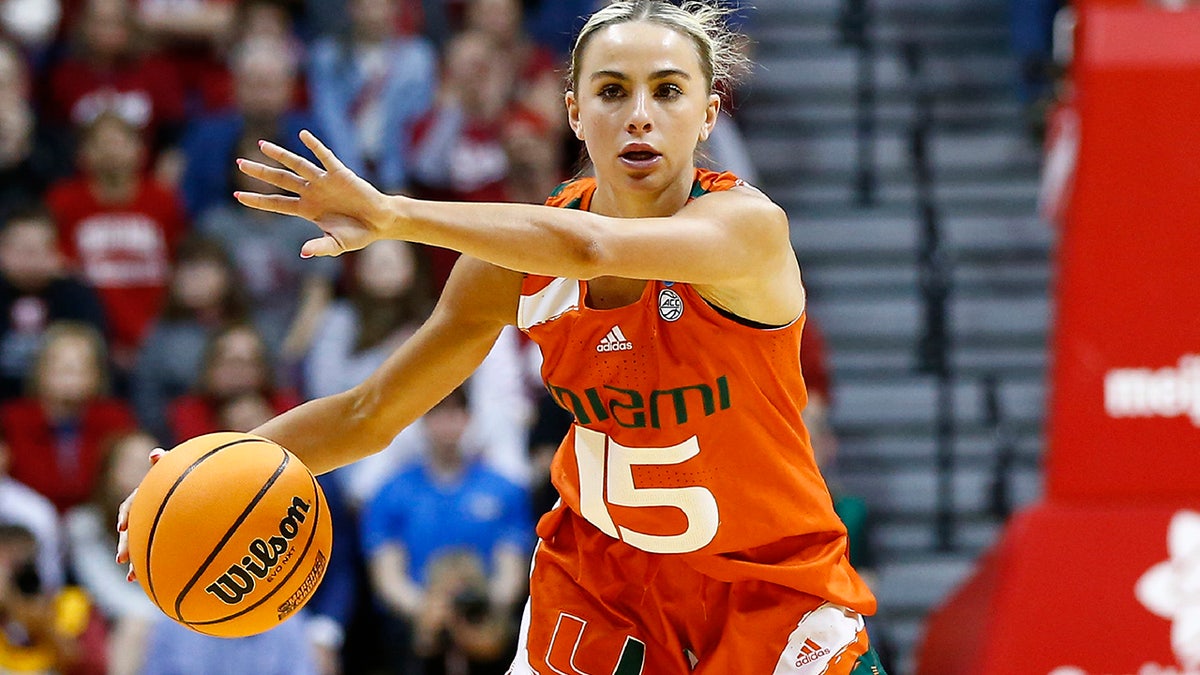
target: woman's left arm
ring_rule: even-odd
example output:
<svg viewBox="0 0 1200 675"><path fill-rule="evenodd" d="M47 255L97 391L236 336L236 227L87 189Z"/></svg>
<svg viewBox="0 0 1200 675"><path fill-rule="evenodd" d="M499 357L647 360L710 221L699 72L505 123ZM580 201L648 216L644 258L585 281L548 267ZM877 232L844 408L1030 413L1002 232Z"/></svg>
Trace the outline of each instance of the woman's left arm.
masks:
<svg viewBox="0 0 1200 675"><path fill-rule="evenodd" d="M326 168L321 168L273 144L263 143L263 151L286 167L281 170L245 160L238 162L245 173L288 190L292 195L237 194L246 206L303 217L318 224L325 236L308 241L301 250L304 256L336 255L388 237L450 248L510 270L550 276L583 279L608 276L642 279L664 279L695 284L730 298L766 293L784 307L765 314L795 317L804 305L798 270L791 247L786 213L755 189L742 186L696 199L673 216L660 218L614 218L584 211L523 204L436 202L384 195L350 171L308 131L300 137ZM776 289L787 286L796 288L777 297ZM738 306L725 307L738 313Z"/></svg>

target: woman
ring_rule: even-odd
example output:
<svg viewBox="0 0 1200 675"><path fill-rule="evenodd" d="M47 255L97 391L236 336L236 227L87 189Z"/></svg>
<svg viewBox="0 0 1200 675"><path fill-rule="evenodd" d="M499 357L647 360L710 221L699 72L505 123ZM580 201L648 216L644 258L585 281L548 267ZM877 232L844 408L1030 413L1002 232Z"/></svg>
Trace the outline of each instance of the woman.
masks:
<svg viewBox="0 0 1200 675"><path fill-rule="evenodd" d="M10 401L0 407L0 431L7 440L11 451L11 476L51 500L60 513L86 501L92 493L99 479L107 438L135 427L133 415L124 402L109 395L107 356L102 337L91 325L70 321L59 321L47 328L29 380L27 397Z"/></svg>
<svg viewBox="0 0 1200 675"><path fill-rule="evenodd" d="M167 412L171 401L192 391L199 380L204 347L213 333L225 327L246 322L249 316L249 307L232 261L218 241L194 235L181 243L176 264L172 272L164 310L140 349L131 380L131 399L139 422L157 438L171 438Z"/></svg>
<svg viewBox="0 0 1200 675"><path fill-rule="evenodd" d="M139 672L148 628L159 617L159 612L137 585L124 583L125 574L120 565L114 563L110 553L112 542L111 523L124 496L137 486L147 472L145 457L159 442L142 430L132 430L110 438L101 466L99 480L91 499L67 512L64 521L64 528L71 553L70 560L72 573L107 622L108 672L113 675L125 675Z"/></svg>
<svg viewBox="0 0 1200 675"><path fill-rule="evenodd" d="M346 391L365 380L386 361L389 355L415 332L428 317L432 304L427 276L413 244L393 240L379 242L356 256L349 276L351 285L346 298L333 303L322 317L304 366L305 398L316 398ZM378 489L399 467L415 458L424 446L424 435L418 423L404 429L385 449L332 474L341 481L356 508L369 501Z"/></svg>
<svg viewBox="0 0 1200 675"><path fill-rule="evenodd" d="M276 386L268 349L260 334L249 324L233 324L212 333L204 349L199 377L194 391L176 398L168 405L168 419L171 437L178 441L220 430L222 426L220 413L227 403L245 394L259 394L276 413L292 408L300 399L292 390Z"/></svg>
<svg viewBox="0 0 1200 675"><path fill-rule="evenodd" d="M570 127L585 143L597 177L570 182L554 193L548 205L448 204L384 196L350 173L309 133L303 137L325 166L324 170L270 144L263 149L290 171L243 161L243 169L297 195L239 195L248 206L299 215L319 223L326 236L305 243L302 256L335 255L386 237L451 247L464 253L431 319L372 377L349 393L312 401L261 426L257 432L292 449L315 471L329 470L381 447L396 430L425 411L470 373L505 324L516 322L544 351L543 375L552 394L577 418L551 469L563 502L541 520L519 650L511 672L730 673L880 673L861 619L875 609L874 597L846 560L845 530L834 514L799 415L807 399L797 360L806 300L783 212L763 195L732 177L695 169L694 148L710 135L721 105L712 85L727 71L728 41L712 8L693 2L681 9L662 0L620 0L593 14L577 39L566 103Z"/></svg>
<svg viewBox="0 0 1200 675"><path fill-rule="evenodd" d="M387 0L352 0L346 4L351 23L346 37L321 39L314 45L308 73L311 84L313 113L328 135L329 145L360 174L387 190L408 189L411 156L408 142L414 124L430 108L437 82L437 54L432 44L422 36L401 34L397 15L405 11L401 4Z"/></svg>

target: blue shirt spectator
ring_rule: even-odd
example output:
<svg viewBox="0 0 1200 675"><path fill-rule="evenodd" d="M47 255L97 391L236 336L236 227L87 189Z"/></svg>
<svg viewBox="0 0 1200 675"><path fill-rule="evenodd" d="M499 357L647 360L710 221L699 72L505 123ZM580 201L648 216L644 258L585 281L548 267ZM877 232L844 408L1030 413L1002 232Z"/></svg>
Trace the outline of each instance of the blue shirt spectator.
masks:
<svg viewBox="0 0 1200 675"><path fill-rule="evenodd" d="M317 675L313 650L305 633L304 615L301 614L271 630L255 636L233 639L220 638L202 635L164 618L153 624L148 640L146 658L140 675L211 675L217 673L224 675Z"/></svg>
<svg viewBox="0 0 1200 675"><path fill-rule="evenodd" d="M429 563L442 553L459 550L474 552L489 568L497 548L508 545L523 551L529 548L533 531L526 492L490 469L478 459L469 460L457 480L447 481L436 476L428 465L423 463L400 472L380 490L364 514L363 533L364 549L369 556L385 544L397 544L407 552L410 577L419 584L425 584Z"/></svg>
<svg viewBox="0 0 1200 675"><path fill-rule="evenodd" d="M352 26L347 38L324 37L313 46L309 75L314 114L325 133L325 142L349 168L384 190L403 190L407 184L409 145L413 124L430 108L435 87L437 57L432 44L422 36L401 36L396 29L395 3L370 0L350 0L349 5Z"/></svg>
<svg viewBox="0 0 1200 675"><path fill-rule="evenodd" d="M181 187L185 208L194 217L213 205L225 203L233 189L234 159L239 156L262 159L255 144L261 139L270 140L292 151L312 159L311 155L298 139L299 131L306 128L320 136L324 133L317 129L308 114L295 108L299 65L291 44L277 39L258 37L248 39L233 50L232 65L235 106L232 110L196 119L186 130L182 143L185 162Z"/></svg>

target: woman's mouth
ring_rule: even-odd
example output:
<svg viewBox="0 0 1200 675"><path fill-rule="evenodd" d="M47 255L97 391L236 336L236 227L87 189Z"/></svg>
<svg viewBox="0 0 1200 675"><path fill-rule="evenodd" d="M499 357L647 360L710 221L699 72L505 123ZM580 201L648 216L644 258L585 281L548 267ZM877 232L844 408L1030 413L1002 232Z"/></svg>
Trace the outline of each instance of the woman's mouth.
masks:
<svg viewBox="0 0 1200 675"><path fill-rule="evenodd" d="M622 152L619 157L624 164L632 168L642 169L649 168L654 165L662 155L652 150L645 150L639 149Z"/></svg>

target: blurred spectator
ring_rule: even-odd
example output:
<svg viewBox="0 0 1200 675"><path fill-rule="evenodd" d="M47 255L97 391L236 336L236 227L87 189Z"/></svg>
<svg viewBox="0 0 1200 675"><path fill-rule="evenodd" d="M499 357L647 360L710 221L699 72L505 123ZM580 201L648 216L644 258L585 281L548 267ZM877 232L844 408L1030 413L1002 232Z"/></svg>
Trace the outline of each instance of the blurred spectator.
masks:
<svg viewBox="0 0 1200 675"><path fill-rule="evenodd" d="M251 38L235 47L231 55L236 103L235 109L202 116L191 123L182 141L185 163L181 188L188 212L196 216L214 205L226 203L232 190L232 162L240 148L252 147L261 139L271 140L295 152L311 157L298 139L299 131L306 128L319 133L306 113L294 109L298 62L288 43L262 37Z"/></svg>
<svg viewBox="0 0 1200 675"><path fill-rule="evenodd" d="M137 0L137 19L142 29L161 47L180 49L199 47L218 47L232 30L237 3L231 0Z"/></svg>
<svg viewBox="0 0 1200 675"><path fill-rule="evenodd" d="M398 3L393 0L349 0L351 25L347 35L340 38L325 38L314 45L309 73L314 114L326 134L326 143L348 167L384 191L402 191L408 186L409 141L414 123L429 109L435 88L437 56L431 44L424 37L400 35L397 21Z"/></svg>
<svg viewBox="0 0 1200 675"><path fill-rule="evenodd" d="M563 145L557 125L551 124L538 114L518 113L507 120L502 133L502 137L509 169L505 184L505 191L510 201L541 204L558 184L567 179L563 171Z"/></svg>
<svg viewBox="0 0 1200 675"><path fill-rule="evenodd" d="M801 367L808 395L808 403L802 414L817 464L830 489L835 511L847 528L849 557L856 570L871 582L875 575L878 558L872 534L873 522L867 501L862 496L846 491L840 483L837 468L838 439L829 419L833 401L832 378L829 367L829 357L824 336L811 313L806 315L800 353ZM872 644L887 672L897 672L892 663L894 648L891 628L887 621L886 611L867 619Z"/></svg>
<svg viewBox="0 0 1200 675"><path fill-rule="evenodd" d="M193 235L181 243L170 283L163 313L142 345L131 380L131 400L140 423L159 439L173 438L167 418L167 407L171 401L194 390L199 380L204 347L215 331L250 320L248 302L237 279L237 273L224 248L217 241Z"/></svg>
<svg viewBox="0 0 1200 675"><path fill-rule="evenodd" d="M421 33L433 41L440 51L444 51L446 47L456 34L463 29L464 17L468 0L408 0L409 5L414 7L419 16L417 24Z"/></svg>
<svg viewBox="0 0 1200 675"><path fill-rule="evenodd" d="M120 504L138 485L149 469L148 455L159 443L143 431L130 431L112 438L102 463L99 482L90 500L68 512L65 518L65 530L71 553L71 567L74 577L92 599L108 625L108 675L134 675L140 669L148 627L159 615L159 611L146 596L140 586L127 580L127 566L116 562L113 555L117 542L114 526Z"/></svg>
<svg viewBox="0 0 1200 675"><path fill-rule="evenodd" d="M298 254L304 242L320 233L312 224L302 219L243 207L232 198L232 192L227 192L223 200L201 214L197 222L198 229L223 245L238 269L238 282L251 300L253 321L274 355L286 366L298 364L310 345L319 320L332 298L341 263L333 258L302 259ZM232 156L228 164L234 189L264 193L281 192L270 185L249 177L237 170ZM257 151L257 143L243 136L237 155L244 156Z"/></svg>
<svg viewBox="0 0 1200 675"><path fill-rule="evenodd" d="M105 327L103 309L95 292L66 271L57 244L57 235L51 214L39 205L10 213L0 228L0 314L3 318L0 328L0 400L11 399L21 394L47 326L58 320L75 320L87 323L103 333Z"/></svg>
<svg viewBox="0 0 1200 675"><path fill-rule="evenodd" d="M449 44L445 58L444 74L434 107L416 128L414 175L428 195L460 201L504 201L503 184L508 168L501 137L502 125L510 108L515 79L512 63L501 54L490 37L477 31L460 34Z"/></svg>
<svg viewBox="0 0 1200 675"><path fill-rule="evenodd" d="M135 15L140 32L147 38L151 48L165 55L176 70L182 86L192 100L199 101L211 110L214 102L212 92L214 81L219 87L227 81L227 73L220 54L235 30L237 0L131 0L136 8Z"/></svg>
<svg viewBox="0 0 1200 675"><path fill-rule="evenodd" d="M249 41L266 40L278 44L289 52L289 58L299 63L305 59L306 46L296 35L296 22L297 4L288 0L237 0L234 23L221 50L203 70L199 83L198 100L193 108L198 111L192 115L226 112L237 106L234 77L229 67L230 57L236 55L236 47ZM306 93L302 82L298 81L293 94L293 103L301 108L305 105Z"/></svg>
<svg viewBox="0 0 1200 675"><path fill-rule="evenodd" d="M34 536L37 543L36 564L40 579L48 590L58 590L64 584L64 548L61 541L59 516L54 506L47 498L10 476L8 471L11 457L7 442L0 437L0 523L22 526Z"/></svg>
<svg viewBox="0 0 1200 675"><path fill-rule="evenodd" d="M856 569L868 573L873 569L875 561L874 548L870 540L870 522L866 500L858 495L847 493L840 488L836 467L838 440L830 422L830 413L833 401L832 380L828 365L828 353L824 337L814 316L808 313L801 341L801 365L808 395L808 403L802 413L817 463L829 484L834 500L835 510L848 529L851 560Z"/></svg>
<svg viewBox="0 0 1200 675"><path fill-rule="evenodd" d="M1040 107L1050 95L1054 78L1054 67L1052 55L1052 45L1054 18L1058 10L1066 3L1062 0L1010 0L1010 9L1012 42L1019 66L1018 92L1023 104Z"/></svg>
<svg viewBox="0 0 1200 675"><path fill-rule="evenodd" d="M443 69L444 73L434 106L416 126L412 172L416 192L424 198L453 201L506 201L504 184L509 169L501 132L510 113L515 74L511 62L498 52L491 38L479 31L460 34L448 46ZM435 291L440 291L458 254L440 248L427 248L435 281Z"/></svg>
<svg viewBox="0 0 1200 675"><path fill-rule="evenodd" d="M11 475L50 499L61 512L86 501L96 488L107 440L113 435L134 428L133 415L122 401L107 397L108 383L103 342L98 332L85 324L63 321L48 327L30 379L28 398L13 400L0 407L0 427L8 440L12 454Z"/></svg>
<svg viewBox="0 0 1200 675"><path fill-rule="evenodd" d="M534 39L551 50L562 59L567 58L587 17L606 2L602 0L539 0L528 14L527 24Z"/></svg>
<svg viewBox="0 0 1200 675"><path fill-rule="evenodd" d="M528 486L530 480L528 428L533 418L533 405L531 393L525 382L522 346L530 344L515 326L507 326L500 334L484 360L464 385L468 395L470 420L462 438L462 445L471 453L480 457L490 470L497 472L506 479L522 487Z"/></svg>
<svg viewBox="0 0 1200 675"><path fill-rule="evenodd" d="M511 654L515 643L517 625L511 612L498 611L489 600L487 578L482 560L476 554L459 552L444 555L431 562L424 605L416 621L413 638L414 650L424 675L447 675L463 673L470 675L505 675L512 661Z"/></svg>
<svg viewBox="0 0 1200 675"><path fill-rule="evenodd" d="M220 414L224 406L235 398L247 394L260 394L269 404L274 413L278 414L299 404L299 398L288 390L276 388L269 354L261 337L252 326L241 324L227 327L213 334L206 345L198 385L194 391L172 401L167 410L174 443L200 435L220 430Z"/></svg>
<svg viewBox="0 0 1200 675"><path fill-rule="evenodd" d="M59 0L7 0L0 4L0 34L12 37L22 45L23 51L34 56L36 61L41 61L41 57L48 51L58 29L63 12Z"/></svg>
<svg viewBox="0 0 1200 675"><path fill-rule="evenodd" d="M386 360L427 318L432 306L427 274L421 267L413 244L386 239L352 255L352 277L347 297L332 304L323 315L304 365L305 394L309 398L323 397L350 389L364 380ZM335 472L353 503L359 505L370 499L398 467L413 460L425 445L423 424L419 421L403 430L385 450Z"/></svg>
<svg viewBox="0 0 1200 675"><path fill-rule="evenodd" d="M79 160L83 176L57 184L46 197L60 227L60 246L88 282L97 290L104 305L111 342L111 355L121 375L130 370L142 340L162 308L175 247L185 230L185 222L175 192L140 173L146 150L138 130L123 118L109 111L96 116L82 131Z"/></svg>
<svg viewBox="0 0 1200 675"><path fill-rule="evenodd" d="M302 614L270 630L254 636L230 639L202 635L164 617L155 622L151 628L145 660L141 675L295 675L318 675L313 654L307 641Z"/></svg>
<svg viewBox="0 0 1200 675"><path fill-rule="evenodd" d="M92 609L86 594L77 588L53 589L42 583L34 561L36 541L28 530L18 525L0 525L0 617L5 628L0 633L0 673L35 673L41 675L105 675L103 627Z"/></svg>
<svg viewBox="0 0 1200 675"><path fill-rule="evenodd" d="M470 417L463 388L456 390L424 416L430 446L425 460L395 476L380 491L364 514L363 533L364 545L375 595L385 612L384 629L388 636L390 668L394 671L418 667L422 645L413 639L427 629L422 622L429 623L434 561L448 552L465 551L482 559L487 579L483 607L501 616L513 610L524 589L532 528L526 492L486 467L478 457L468 456L460 445Z"/></svg>
<svg viewBox="0 0 1200 675"><path fill-rule="evenodd" d="M178 153L175 149L184 124L185 106L184 94L176 74L167 61L142 55L137 47L131 0L87 0L83 6L69 54L55 66L51 75L47 111L50 120L62 129L86 126L103 112L111 112L121 117L141 131L153 157L162 159L161 172L155 171L158 178L172 184L178 180Z"/></svg>
<svg viewBox="0 0 1200 675"><path fill-rule="evenodd" d="M547 123L562 131L567 130L563 99L563 85L565 68L550 50L534 42L523 28L522 0L468 0L465 25L468 31L477 31L491 39L497 56L509 62L507 67L514 74L512 100L524 110L538 115Z"/></svg>
<svg viewBox="0 0 1200 675"><path fill-rule="evenodd" d="M69 154L59 134L50 133L36 116L32 100L30 76L24 59L14 43L0 39L0 212L6 211L40 197L53 181L69 173Z"/></svg>

